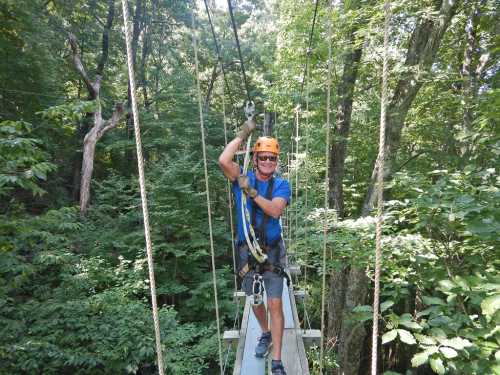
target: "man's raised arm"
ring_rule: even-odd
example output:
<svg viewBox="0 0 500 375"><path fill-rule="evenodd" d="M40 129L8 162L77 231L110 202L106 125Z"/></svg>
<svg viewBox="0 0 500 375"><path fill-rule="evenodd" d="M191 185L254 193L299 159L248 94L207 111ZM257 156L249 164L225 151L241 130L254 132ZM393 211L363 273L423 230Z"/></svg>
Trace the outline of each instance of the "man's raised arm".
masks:
<svg viewBox="0 0 500 375"><path fill-rule="evenodd" d="M232 141L228 143L219 157L219 164L225 175L230 181L235 181L240 174L240 169L237 163L234 162L233 159L236 152L240 146L242 142L244 142L253 131L255 129L256 125L255 121L251 120L247 120L242 126L240 130Z"/></svg>

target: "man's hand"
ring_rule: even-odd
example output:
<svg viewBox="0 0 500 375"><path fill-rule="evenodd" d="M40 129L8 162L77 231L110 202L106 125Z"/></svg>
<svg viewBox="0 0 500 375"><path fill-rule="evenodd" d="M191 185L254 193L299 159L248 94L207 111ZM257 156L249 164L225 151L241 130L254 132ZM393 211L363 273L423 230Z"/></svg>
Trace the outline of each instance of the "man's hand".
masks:
<svg viewBox="0 0 500 375"><path fill-rule="evenodd" d="M238 184L239 186L249 197L254 198L258 195L258 193L256 189L250 186L249 180L247 175L240 175L238 178Z"/></svg>
<svg viewBox="0 0 500 375"><path fill-rule="evenodd" d="M255 130L256 126L256 121L252 119L250 120L245 121L240 130L236 135L238 137L245 141L251 133Z"/></svg>

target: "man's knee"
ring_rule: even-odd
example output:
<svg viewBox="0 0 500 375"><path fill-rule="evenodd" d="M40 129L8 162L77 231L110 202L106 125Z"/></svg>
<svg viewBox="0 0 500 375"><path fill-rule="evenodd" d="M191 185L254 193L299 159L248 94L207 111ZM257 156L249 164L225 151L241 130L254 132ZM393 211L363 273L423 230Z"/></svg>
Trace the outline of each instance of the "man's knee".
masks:
<svg viewBox="0 0 500 375"><path fill-rule="evenodd" d="M279 311L282 311L282 299L280 298L268 298L268 307L271 313Z"/></svg>

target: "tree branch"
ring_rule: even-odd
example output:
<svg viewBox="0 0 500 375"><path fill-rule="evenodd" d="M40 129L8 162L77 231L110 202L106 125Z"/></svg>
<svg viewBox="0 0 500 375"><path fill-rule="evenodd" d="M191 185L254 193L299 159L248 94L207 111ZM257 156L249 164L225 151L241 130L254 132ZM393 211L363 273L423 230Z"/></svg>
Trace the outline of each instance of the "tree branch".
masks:
<svg viewBox="0 0 500 375"><path fill-rule="evenodd" d="M76 69L82 78L86 86L89 93L90 99L94 99L98 96L99 90L99 85L97 88L95 85L90 79L86 71L84 66L79 52L77 40L75 35L71 33L68 33L68 39L72 52L73 62Z"/></svg>
<svg viewBox="0 0 500 375"><path fill-rule="evenodd" d="M108 0L108 8L107 21L105 26L103 30L102 41L102 54L99 62L96 69L97 75L102 76L103 74L104 67L108 59L109 51L109 33L113 22L115 9L114 0Z"/></svg>
<svg viewBox="0 0 500 375"><path fill-rule="evenodd" d="M116 127L122 118L124 114L124 107L122 103L117 103L113 112L112 117L108 121L104 122L102 127L98 132L98 138L100 138L108 131Z"/></svg>

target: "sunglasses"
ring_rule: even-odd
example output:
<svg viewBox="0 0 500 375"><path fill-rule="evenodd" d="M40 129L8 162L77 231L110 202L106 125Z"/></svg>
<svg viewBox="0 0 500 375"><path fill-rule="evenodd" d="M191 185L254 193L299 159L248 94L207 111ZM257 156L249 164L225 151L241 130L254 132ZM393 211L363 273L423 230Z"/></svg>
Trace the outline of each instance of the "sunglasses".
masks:
<svg viewBox="0 0 500 375"><path fill-rule="evenodd" d="M268 160L272 162L276 162L277 160L277 156L263 156L259 155L258 158L259 161L264 161Z"/></svg>

